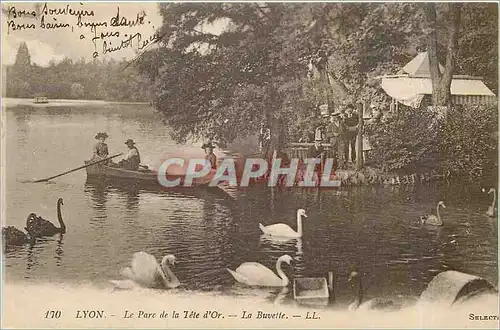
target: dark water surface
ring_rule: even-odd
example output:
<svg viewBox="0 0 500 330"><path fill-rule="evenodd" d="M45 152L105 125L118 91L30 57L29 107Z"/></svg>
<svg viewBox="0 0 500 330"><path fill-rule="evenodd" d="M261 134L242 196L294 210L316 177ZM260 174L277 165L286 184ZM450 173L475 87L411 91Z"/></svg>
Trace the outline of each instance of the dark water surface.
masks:
<svg viewBox="0 0 500 330"><path fill-rule="evenodd" d="M5 224L23 228L28 214L34 212L56 223L56 200L64 197L63 215L68 231L61 239L58 235L38 242L34 247L25 246L6 251L4 261L5 280L12 282L28 281L38 283L55 282L104 284L109 280L121 278L118 271L129 263L134 252L145 251L160 259L164 254L174 253L178 261L174 270L185 288L201 290L227 290L235 284L227 270L247 261L258 261L273 269L278 257L286 253L294 257L293 268L284 265L285 274L299 276L325 276L331 269L335 274L337 293L341 300L350 295L347 283L348 272L355 268L365 273L365 284L368 296L404 297L417 298L435 274L443 270L453 269L481 276L498 285L497 263L498 221L483 215L492 199L477 189L441 186L363 187L345 189L341 191L296 190L280 191L257 187L237 191L232 200L205 190L164 192L148 191L130 185L112 186L102 183L87 183L85 170L61 177L49 183L23 183L23 180L46 177L81 165L90 157L96 132L105 131L111 136L108 142L110 153L126 151L124 141L130 137L136 141L144 163L154 167L169 155L204 156L198 145L178 146L168 136L168 129L150 107L142 105L116 105L95 104L52 107L15 106L4 109L6 121ZM258 224L287 223L296 229L296 212L297 208L306 208L308 216L304 221L304 237L281 244L261 238ZM434 212L438 200L443 200L447 208L441 211L445 225L440 228L422 227L416 223L420 215Z"/></svg>

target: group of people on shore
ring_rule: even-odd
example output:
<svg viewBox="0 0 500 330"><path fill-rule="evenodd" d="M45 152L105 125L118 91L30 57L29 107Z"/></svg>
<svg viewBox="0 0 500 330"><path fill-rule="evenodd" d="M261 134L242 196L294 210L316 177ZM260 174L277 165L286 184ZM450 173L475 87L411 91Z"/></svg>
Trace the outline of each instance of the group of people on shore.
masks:
<svg viewBox="0 0 500 330"><path fill-rule="evenodd" d="M356 143L359 127L359 115L353 104L348 104L345 108L341 109L339 113L333 114L325 117L329 121L316 128L315 134L314 145L308 149L308 158L320 158L324 161L326 157L326 151L322 144L325 140L330 143L331 149L333 154L334 168L338 168L339 156L342 157L341 162L343 164L348 163L350 154L350 159L354 164L356 161Z"/></svg>
<svg viewBox="0 0 500 330"><path fill-rule="evenodd" d="M138 149L135 145L134 139L129 139L124 143L128 146L128 151L124 159L123 159L117 163L115 163L110 159L104 162L108 166L117 167L132 170L138 170L141 162L140 155ZM98 141L94 146L93 151L92 162L103 160L109 157L109 153L108 146L105 141L109 136L104 132L99 132L95 137Z"/></svg>

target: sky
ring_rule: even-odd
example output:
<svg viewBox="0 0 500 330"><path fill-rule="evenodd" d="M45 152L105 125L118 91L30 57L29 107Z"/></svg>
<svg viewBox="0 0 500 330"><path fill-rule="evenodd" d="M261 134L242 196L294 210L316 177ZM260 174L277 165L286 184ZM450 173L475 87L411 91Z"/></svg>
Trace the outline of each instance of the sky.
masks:
<svg viewBox="0 0 500 330"><path fill-rule="evenodd" d="M14 63L17 50L21 42L26 42L31 56L31 62L43 66L47 66L51 60L57 62L68 56L74 61L84 58L87 62L95 56L102 60L112 58L119 60L123 58L130 59L134 57L146 40L154 37L156 29L161 26L162 20L159 14L157 3L121 2L116 3L68 2L50 2L46 4L42 2L2 2L2 61L3 65ZM102 25L91 31L90 23L98 23ZM73 14L78 11L82 11L80 18L76 15L69 14L69 9L73 9ZM134 26L125 26L136 22L143 22ZM55 28L54 24L65 25ZM109 35L101 37L101 33ZM79 19L82 26L78 26ZM99 37L93 40L95 36Z"/></svg>

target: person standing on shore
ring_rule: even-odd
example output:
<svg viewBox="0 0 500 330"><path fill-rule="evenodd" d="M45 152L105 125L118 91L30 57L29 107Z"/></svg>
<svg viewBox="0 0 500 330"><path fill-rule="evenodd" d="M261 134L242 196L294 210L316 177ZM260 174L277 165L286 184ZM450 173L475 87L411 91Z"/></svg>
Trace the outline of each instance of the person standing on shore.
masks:
<svg viewBox="0 0 500 330"><path fill-rule="evenodd" d="M330 141L330 146L332 151L333 163L333 170L337 169L338 165L338 152L339 148L340 130L340 119L333 115L332 114L329 118L329 122L327 128L327 135Z"/></svg>
<svg viewBox="0 0 500 330"><path fill-rule="evenodd" d="M354 164L356 161L356 141L357 137L359 120L359 116L356 111L353 105L349 104L346 109L346 112L344 120L345 129L344 142L344 156L346 163L349 158L349 148L351 155L351 160Z"/></svg>
<svg viewBox="0 0 500 330"><path fill-rule="evenodd" d="M314 171L317 175L317 183L321 177L325 159L326 157L326 152L324 148L321 143L322 143L322 141L320 137L316 137L314 144L308 150L308 158L315 158L320 159L320 163L315 165L314 170Z"/></svg>

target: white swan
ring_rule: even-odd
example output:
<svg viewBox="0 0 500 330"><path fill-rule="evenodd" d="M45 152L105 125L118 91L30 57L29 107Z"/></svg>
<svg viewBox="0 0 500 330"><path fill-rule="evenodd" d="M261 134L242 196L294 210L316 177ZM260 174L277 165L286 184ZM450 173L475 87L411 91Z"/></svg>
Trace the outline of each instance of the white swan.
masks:
<svg viewBox="0 0 500 330"><path fill-rule="evenodd" d="M174 265L176 260L175 255L168 255L164 256L160 266L155 257L145 252L142 251L134 253L130 267L122 269L121 274L128 279L126 280L111 280L110 282L118 288L123 289L128 289L137 287L158 288L166 289L179 287L180 283L178 279L170 269L168 264Z"/></svg>
<svg viewBox="0 0 500 330"><path fill-rule="evenodd" d="M263 233L272 236L287 238L298 238L302 237L303 233L302 224L302 216L307 217L304 209L298 209L297 212L297 232L293 230L290 226L282 223L267 226L263 226L260 222L259 226Z"/></svg>
<svg viewBox="0 0 500 330"><path fill-rule="evenodd" d="M397 307L392 300L380 298L375 298L365 302L363 302L364 291L363 290L361 275L357 271L352 271L349 276L348 280L355 295L354 301L348 306L348 310L352 311L357 310L372 310L376 309L381 310L386 309L397 309Z"/></svg>
<svg viewBox="0 0 500 330"><path fill-rule="evenodd" d="M496 191L494 188L490 188L488 195L492 193L493 193L494 198L493 199L492 205L489 206L487 211L486 214L487 215L490 217L495 217L497 213L496 203Z"/></svg>
<svg viewBox="0 0 500 330"><path fill-rule="evenodd" d="M437 205L437 216L432 214L421 216L420 219L422 224L425 224L437 226L442 226L443 222L440 215L439 208L441 206L444 208L446 208L443 201L439 201Z"/></svg>
<svg viewBox="0 0 500 330"><path fill-rule="evenodd" d="M289 284L289 280L285 273L282 271L281 266L282 262L290 263L292 261L292 257L288 255L281 255L276 262L276 268L278 276L270 269L257 262L247 262L243 263L234 271L227 268L228 272L235 278L235 280L241 283L253 286L280 287L284 287Z"/></svg>

